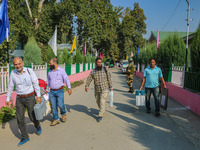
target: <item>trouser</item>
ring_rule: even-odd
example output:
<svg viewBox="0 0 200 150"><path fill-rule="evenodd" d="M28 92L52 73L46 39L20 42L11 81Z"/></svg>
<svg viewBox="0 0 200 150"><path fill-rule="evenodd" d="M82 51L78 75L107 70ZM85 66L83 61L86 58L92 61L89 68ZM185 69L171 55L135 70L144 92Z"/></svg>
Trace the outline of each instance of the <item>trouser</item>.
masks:
<svg viewBox="0 0 200 150"><path fill-rule="evenodd" d="M108 95L108 90L104 90L106 91L99 92L95 92L95 94L96 102L99 108L99 115L97 116L102 117L103 117L103 115L105 111L105 103L107 99Z"/></svg>
<svg viewBox="0 0 200 150"><path fill-rule="evenodd" d="M66 114L66 111L64 103L64 88L56 91L51 90L49 94L50 102L51 102L51 106L53 113L53 119L55 120L59 120L58 111L58 107L60 108L60 112L62 116Z"/></svg>
<svg viewBox="0 0 200 150"><path fill-rule="evenodd" d="M133 75L127 75L126 80L127 78L127 83L130 89L133 89Z"/></svg>
<svg viewBox="0 0 200 150"><path fill-rule="evenodd" d="M27 131L27 129L25 121L25 113L27 107L28 114L30 119L34 124L35 128L39 128L40 126L40 124L38 120L37 121L35 115L34 111L34 107L36 102L35 99L35 95L33 95L31 96L22 98L18 96L17 95L16 102L16 109L17 121L19 129L22 135L22 138L26 139L29 138Z"/></svg>
<svg viewBox="0 0 200 150"><path fill-rule="evenodd" d="M147 110L151 110L150 105L150 100L151 94L152 92L154 97L155 103L155 109L156 107L155 112L159 112L160 111L160 107L159 94L159 87L155 87L157 88L145 88L145 94L146 92L145 97L146 106Z"/></svg>

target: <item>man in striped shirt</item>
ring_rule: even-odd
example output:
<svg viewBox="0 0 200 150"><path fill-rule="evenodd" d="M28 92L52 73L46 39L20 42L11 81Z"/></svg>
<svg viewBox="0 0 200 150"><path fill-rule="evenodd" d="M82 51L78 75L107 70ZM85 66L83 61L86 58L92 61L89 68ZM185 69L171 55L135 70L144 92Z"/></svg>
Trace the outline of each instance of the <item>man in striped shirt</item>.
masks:
<svg viewBox="0 0 200 150"><path fill-rule="evenodd" d="M92 80L94 80L95 94L96 101L98 106L100 110L99 109L99 114L97 118L97 121L100 122L102 120L104 112L105 112L105 104L108 94L108 87L111 90L113 90L112 85L111 76L110 74L105 67L102 66L102 60L101 58L97 58L96 61L96 68L92 70L89 76L88 75L87 81L85 87L85 91L87 92L89 91L89 87Z"/></svg>

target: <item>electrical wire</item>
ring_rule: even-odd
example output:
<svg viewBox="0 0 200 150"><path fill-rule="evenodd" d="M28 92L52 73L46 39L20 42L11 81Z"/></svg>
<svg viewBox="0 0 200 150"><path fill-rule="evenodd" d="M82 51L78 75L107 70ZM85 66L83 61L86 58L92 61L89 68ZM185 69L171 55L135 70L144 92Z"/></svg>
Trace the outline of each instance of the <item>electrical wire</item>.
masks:
<svg viewBox="0 0 200 150"><path fill-rule="evenodd" d="M170 16L168 20L164 26L161 31L163 31L163 30L168 24L174 15L181 1L182 0L179 0L178 5L177 3L176 7Z"/></svg>

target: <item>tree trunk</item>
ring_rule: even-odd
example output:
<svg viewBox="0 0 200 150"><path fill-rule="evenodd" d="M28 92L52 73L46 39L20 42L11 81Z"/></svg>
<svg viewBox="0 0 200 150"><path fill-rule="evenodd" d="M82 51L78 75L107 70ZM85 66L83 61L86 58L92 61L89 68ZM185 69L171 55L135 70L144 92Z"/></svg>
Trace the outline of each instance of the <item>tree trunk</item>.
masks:
<svg viewBox="0 0 200 150"><path fill-rule="evenodd" d="M42 11L42 7L45 0L40 0L38 7L38 14L36 18L35 19L35 30L37 30L38 29L40 24L39 19Z"/></svg>
<svg viewBox="0 0 200 150"><path fill-rule="evenodd" d="M32 13L29 5L28 0L25 0L29 13L29 14L32 19Z"/></svg>

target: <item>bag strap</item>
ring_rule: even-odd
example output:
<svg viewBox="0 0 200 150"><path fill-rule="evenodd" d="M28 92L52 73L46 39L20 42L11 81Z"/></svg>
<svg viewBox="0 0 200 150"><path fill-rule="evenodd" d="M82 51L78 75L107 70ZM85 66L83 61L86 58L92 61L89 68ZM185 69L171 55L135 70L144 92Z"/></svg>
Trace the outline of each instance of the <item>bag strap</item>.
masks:
<svg viewBox="0 0 200 150"><path fill-rule="evenodd" d="M107 69L104 67L103 67L107 77L107 81L110 81L108 80L108 76Z"/></svg>

